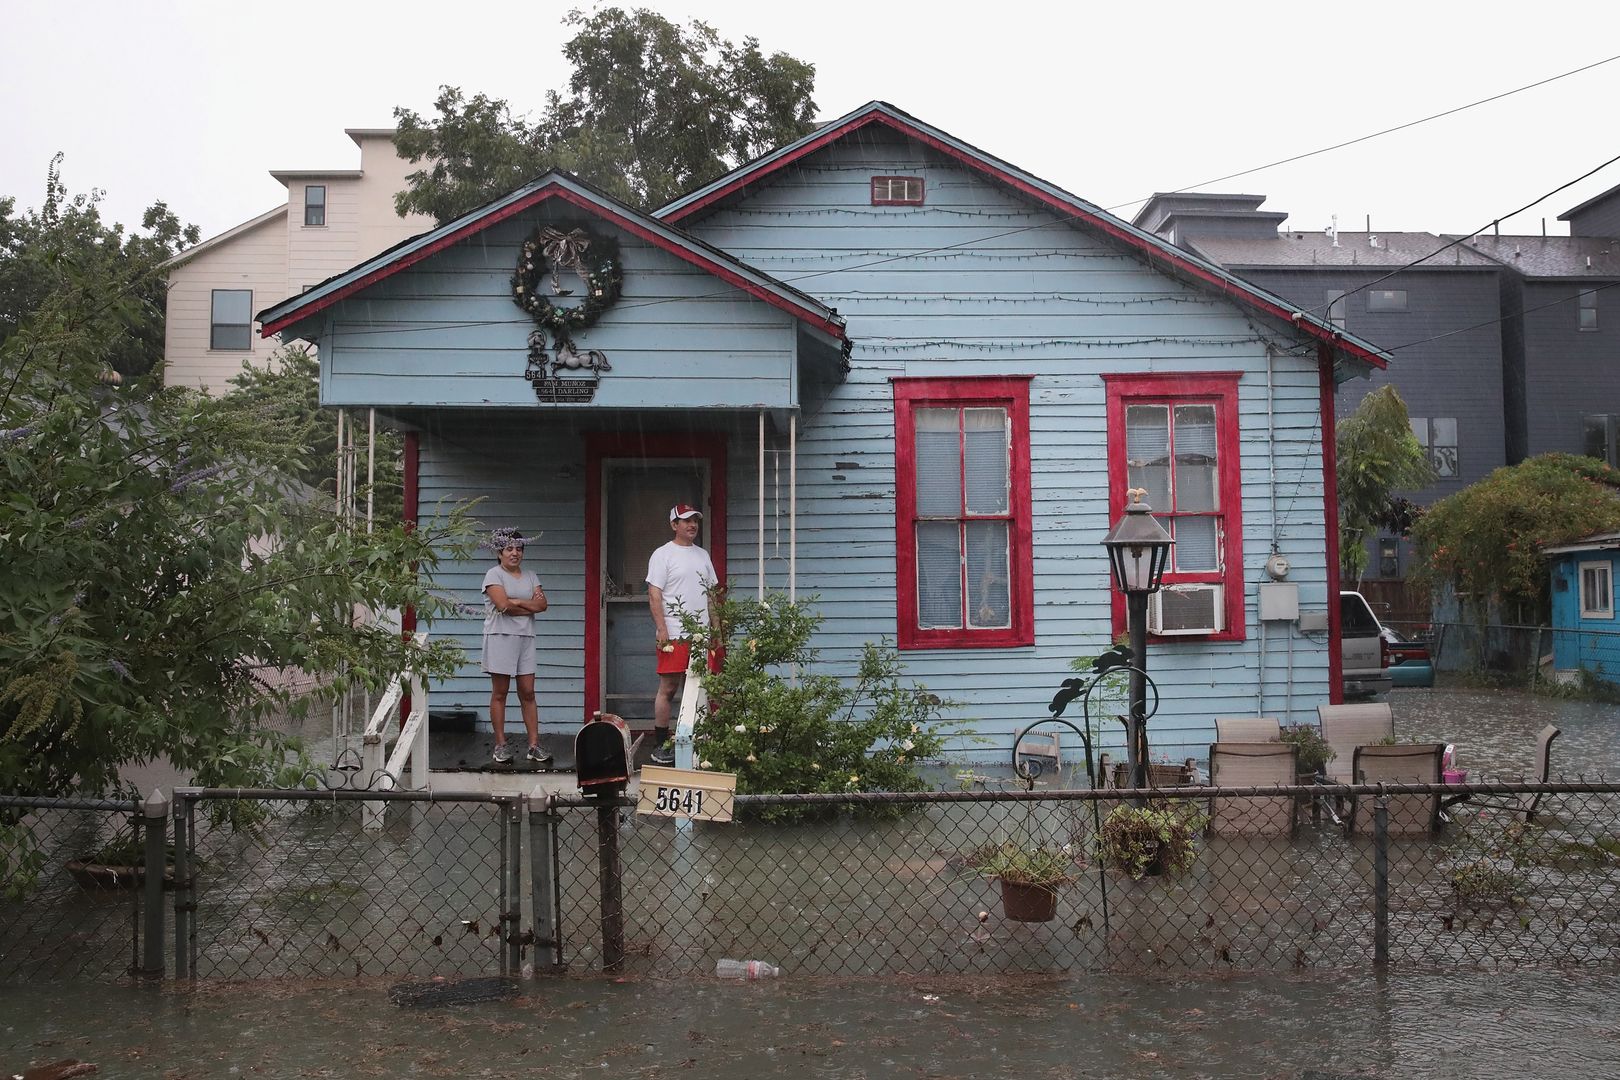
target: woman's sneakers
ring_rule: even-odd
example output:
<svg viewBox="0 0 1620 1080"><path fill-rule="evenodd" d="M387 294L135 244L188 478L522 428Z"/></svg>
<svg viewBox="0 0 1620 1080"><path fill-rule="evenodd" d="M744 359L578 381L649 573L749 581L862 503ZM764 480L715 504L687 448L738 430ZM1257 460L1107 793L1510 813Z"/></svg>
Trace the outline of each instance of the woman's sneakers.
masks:
<svg viewBox="0 0 1620 1080"><path fill-rule="evenodd" d="M513 758L513 754L510 746L506 742L496 743L493 751L492 758L495 763L502 764L507 764L512 762Z"/></svg>
<svg viewBox="0 0 1620 1080"><path fill-rule="evenodd" d="M526 755L526 761L540 765L550 765L553 760L553 755L544 751L537 745L530 745L527 750Z"/></svg>

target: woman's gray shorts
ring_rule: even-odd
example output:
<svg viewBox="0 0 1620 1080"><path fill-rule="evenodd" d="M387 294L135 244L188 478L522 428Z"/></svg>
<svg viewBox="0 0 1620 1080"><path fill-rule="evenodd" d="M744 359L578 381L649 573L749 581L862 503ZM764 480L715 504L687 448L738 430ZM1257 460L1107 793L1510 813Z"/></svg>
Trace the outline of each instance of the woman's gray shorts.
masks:
<svg viewBox="0 0 1620 1080"><path fill-rule="evenodd" d="M534 675L536 671L536 646L534 637L503 634L484 634L482 646L482 668L485 673L511 676Z"/></svg>

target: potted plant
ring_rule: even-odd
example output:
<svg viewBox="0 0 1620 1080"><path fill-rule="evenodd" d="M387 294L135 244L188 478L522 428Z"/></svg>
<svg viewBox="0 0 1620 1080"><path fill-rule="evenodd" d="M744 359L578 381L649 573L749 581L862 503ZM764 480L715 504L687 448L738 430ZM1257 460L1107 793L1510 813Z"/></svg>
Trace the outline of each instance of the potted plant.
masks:
<svg viewBox="0 0 1620 1080"><path fill-rule="evenodd" d="M1322 735L1319 729L1313 724L1301 724L1284 727L1281 732L1280 741L1294 746L1298 749L1297 772L1300 778L1306 779L1322 774L1326 764L1337 755Z"/></svg>
<svg viewBox="0 0 1620 1080"><path fill-rule="evenodd" d="M1112 810L1102 821L1097 838L1097 857L1106 867L1123 872L1135 881L1147 876L1177 874L1190 867L1196 857L1195 838L1203 825L1203 815L1186 805L1159 804L1138 806L1122 805Z"/></svg>
<svg viewBox="0 0 1620 1080"><path fill-rule="evenodd" d="M145 876L145 851L143 842L136 836L122 834L90 854L68 861L64 868L82 888L99 890L136 888L143 883ZM165 848L164 888L172 888L174 872L173 862L174 848L170 846Z"/></svg>
<svg viewBox="0 0 1620 1080"><path fill-rule="evenodd" d="M1074 881L1075 862L1071 851L1047 844L1009 842L979 850L972 867L979 875L1000 881L1004 916L1010 920L1024 922L1047 922L1055 917L1057 892Z"/></svg>

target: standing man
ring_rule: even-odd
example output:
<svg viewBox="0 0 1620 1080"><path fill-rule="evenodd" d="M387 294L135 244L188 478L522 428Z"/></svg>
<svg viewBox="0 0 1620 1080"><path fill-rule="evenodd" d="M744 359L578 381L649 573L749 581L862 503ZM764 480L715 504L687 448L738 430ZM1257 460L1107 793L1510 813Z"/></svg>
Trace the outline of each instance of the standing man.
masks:
<svg viewBox="0 0 1620 1080"><path fill-rule="evenodd" d="M486 611L483 639L483 669L491 680L490 717L495 739L493 760L504 765L513 759L505 735L505 710L512 680L516 679L520 709L527 737L527 761L541 765L551 764L551 755L540 749L535 688L536 656L534 616L547 610L547 600L537 575L521 568L526 540L517 529L497 529L488 543L499 561L483 577Z"/></svg>
<svg viewBox="0 0 1620 1080"><path fill-rule="evenodd" d="M690 666L690 640L685 638L679 614L695 615L705 626L710 624L709 590L717 583L717 575L708 553L696 543L703 516L699 510L686 504L677 504L668 513L674 538L660 547L650 557L646 578L651 616L654 624L659 685L654 700L654 749L650 758L655 765L674 765L674 746L670 736L671 702Z"/></svg>

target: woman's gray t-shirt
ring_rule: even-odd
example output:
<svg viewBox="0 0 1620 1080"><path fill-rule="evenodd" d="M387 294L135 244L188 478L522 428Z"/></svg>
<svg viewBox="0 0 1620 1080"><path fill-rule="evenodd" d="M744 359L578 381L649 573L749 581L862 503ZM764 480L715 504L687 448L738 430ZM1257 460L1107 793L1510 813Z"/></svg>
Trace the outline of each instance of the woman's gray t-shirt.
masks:
<svg viewBox="0 0 1620 1080"><path fill-rule="evenodd" d="M500 585L510 599L528 600L540 583L536 573L524 569L516 575L509 574L499 565L490 568L485 574L482 587L485 595L486 616L484 624L484 633L528 637L534 636L534 618L531 613L509 615L498 612L489 598L488 590L491 585Z"/></svg>

